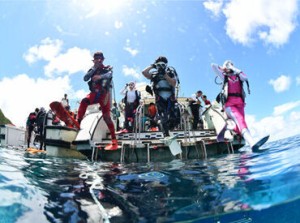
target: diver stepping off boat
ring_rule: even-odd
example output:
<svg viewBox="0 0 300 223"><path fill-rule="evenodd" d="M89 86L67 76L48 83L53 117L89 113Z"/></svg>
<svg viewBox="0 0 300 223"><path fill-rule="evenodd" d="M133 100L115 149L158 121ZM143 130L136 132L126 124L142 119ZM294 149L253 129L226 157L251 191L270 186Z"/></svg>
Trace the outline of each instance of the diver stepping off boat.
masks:
<svg viewBox="0 0 300 223"><path fill-rule="evenodd" d="M168 66L168 59L163 56L159 56L154 63L144 69L142 73L146 78L151 80L152 84L152 88L149 93L154 93L155 99L155 103L157 108L158 114L158 118L161 124L160 128L163 132L165 138L161 141L168 146L173 155L181 154L181 149L178 143L174 137L170 137L170 130L172 130L178 126L180 122L180 113L177 100L175 91L176 87L179 83L178 75L175 68Z"/></svg>
<svg viewBox="0 0 300 223"><path fill-rule="evenodd" d="M155 97L155 103L157 108L159 120L160 120L162 129L165 137L170 135L168 131L174 129L178 125L180 121L180 117L178 109L176 105L177 103L175 92L175 86L179 83L178 76L176 70L172 67L168 66L168 62L167 58L163 56L159 56L154 63L144 69L142 73L146 78L151 80L152 84L152 88L150 91Z"/></svg>
<svg viewBox="0 0 300 223"><path fill-rule="evenodd" d="M103 118L109 130L111 135L112 143L108 145L105 149L110 150L114 150L118 148L117 140L116 137L114 124L112 120L110 115L111 95L110 91L112 79L112 73L113 75L112 67L108 65L106 66L103 64L104 56L102 52L95 52L93 58L94 66L90 69L84 77L84 81L88 81L89 88L91 92L81 101L78 111L78 123L80 124L84 116L87 109L88 105L93 104L99 103L102 112Z"/></svg>
<svg viewBox="0 0 300 223"><path fill-rule="evenodd" d="M246 82L248 89L248 94L250 94L249 83L246 74L237 68L233 65L232 61L226 60L222 66L215 64L211 64L212 68L218 77L220 77L223 83L222 90L220 94L218 95L224 107L225 112L229 119L233 120L234 124L229 124L225 123L225 125L222 130L218 134L217 139L219 142L225 140L224 137L226 130L230 130L235 132L241 135L252 149L256 151L261 146L268 140L269 136L267 136L260 140L256 144L249 130L247 124L245 120L245 110L244 112L246 94L243 88L243 83Z"/></svg>

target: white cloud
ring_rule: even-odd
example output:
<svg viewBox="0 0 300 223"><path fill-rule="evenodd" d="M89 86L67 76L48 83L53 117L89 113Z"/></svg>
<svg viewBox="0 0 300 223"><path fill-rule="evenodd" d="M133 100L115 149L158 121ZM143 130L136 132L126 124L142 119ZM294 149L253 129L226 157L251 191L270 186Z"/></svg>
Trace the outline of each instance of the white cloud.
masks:
<svg viewBox="0 0 300 223"><path fill-rule="evenodd" d="M270 136L270 140L268 141L273 141L282 139L299 134L300 130L300 112L296 111L291 111L291 112L286 115L287 116L279 115L274 115L267 117L264 118L258 121L256 121L254 116L252 116L246 115L246 120L251 133L255 140L257 140L269 134Z"/></svg>
<svg viewBox="0 0 300 223"><path fill-rule="evenodd" d="M131 76L137 79L141 79L142 77L142 75L134 68L129 68L128 66L124 65L123 64L122 72L123 72L125 76Z"/></svg>
<svg viewBox="0 0 300 223"><path fill-rule="evenodd" d="M29 113L33 111L37 107L44 107L49 110L49 105L52 101L56 100L60 101L64 94L65 93L71 90L70 80L67 76L54 79L45 79L41 78L35 79L30 78L27 74L21 74L11 78L5 78L1 80L0 85L0 95L5 95L5 97L1 97L0 106L6 117L7 117L17 126L25 126L26 120Z"/></svg>
<svg viewBox="0 0 300 223"><path fill-rule="evenodd" d="M300 112L296 112L294 111L292 112L291 113L289 118L291 123L292 121L293 123L299 121L300 119Z"/></svg>
<svg viewBox="0 0 300 223"><path fill-rule="evenodd" d="M68 51L64 54L62 54L58 55L54 58L46 65L44 69L45 73L46 76L50 77L55 73L61 74L62 73L73 74L79 72L86 72L91 65L91 59L92 57L90 51L86 49L81 49L77 47L75 47L68 49Z"/></svg>
<svg viewBox="0 0 300 223"><path fill-rule="evenodd" d="M220 15L223 3L223 0L209 0L204 2L203 3L204 7L213 13L214 16L218 17Z"/></svg>
<svg viewBox="0 0 300 223"><path fill-rule="evenodd" d="M277 115L281 115L299 106L300 106L300 101L295 101L297 102L291 102L287 103L274 107L274 112L272 113L276 116Z"/></svg>
<svg viewBox="0 0 300 223"><path fill-rule="evenodd" d="M124 50L128 52L133 56L135 56L140 52L138 50L130 48L131 47L124 47Z"/></svg>
<svg viewBox="0 0 300 223"><path fill-rule="evenodd" d="M275 80L271 79L269 82L269 84L271 84L276 92L280 93L281 92L288 90L291 84L291 78L287 76L283 75L282 75Z"/></svg>
<svg viewBox="0 0 300 223"><path fill-rule="evenodd" d="M284 44L288 41L289 37L296 27L296 17L298 12L297 0L287 0L283 3L282 1L266 0L231 0L226 3L224 1L224 7L222 11L227 19L225 27L227 35L233 40L242 44L247 45L254 41L258 38L268 44L271 44L277 47ZM218 15L221 6L221 1L217 0L211 0L204 2L204 6L208 9L212 11L213 14Z"/></svg>
<svg viewBox="0 0 300 223"><path fill-rule="evenodd" d="M144 91L145 87L149 84L148 83L143 81L141 82L137 82L135 86L137 86L135 87L141 91Z"/></svg>
<svg viewBox="0 0 300 223"><path fill-rule="evenodd" d="M266 135L270 134L270 141L276 140L284 134L285 135L286 130L284 130L285 122L283 117L281 116L274 116L266 117L258 121L256 121L254 115L250 119L249 117L249 116L246 116L246 120L249 128L252 135L255 140L259 139ZM249 119L251 120L250 122Z"/></svg>
<svg viewBox="0 0 300 223"><path fill-rule="evenodd" d="M25 74L20 74L10 78L6 77L0 80L0 95L5 95L5 97L1 98L0 107L6 116L17 126L24 126L28 115L31 112L37 107L44 107L49 110L49 105L53 100L61 100L65 92L73 96L68 98L74 102L78 101L88 93L82 90L75 92L72 88L68 74L69 75L78 72L86 72L91 65L92 56L89 50L75 47L68 49L66 53L62 54L61 52L63 43L61 40L52 40L48 38L41 41L40 45L36 45L30 48L24 55L24 59L29 63L32 63L43 60L49 63L44 67L45 74L49 78L40 78L34 79ZM53 74L61 75L66 74L64 77L53 77Z"/></svg>
<svg viewBox="0 0 300 223"><path fill-rule="evenodd" d="M85 98L87 94L91 92L87 92L82 89L79 90L73 94L75 97L75 98L80 100L84 98L84 96Z"/></svg>
<svg viewBox="0 0 300 223"><path fill-rule="evenodd" d="M86 72L91 64L91 60L92 56L90 51L86 49L82 49L75 47L68 49L66 53L61 53L63 44L63 41L57 39L53 40L49 38L45 38L47 39L42 40L40 45L36 45L30 48L23 56L25 60L29 63L33 63L42 60L49 62L44 68L45 75L48 77L52 77L54 74L61 75L62 73L70 75L79 72Z"/></svg>
<svg viewBox="0 0 300 223"><path fill-rule="evenodd" d="M23 57L29 64L37 62L39 60L44 60L49 61L56 57L59 53L63 44L64 43L60 40L53 40L49 38L47 38L42 40L40 45L36 45L30 48L29 49L23 56Z"/></svg>
<svg viewBox="0 0 300 223"><path fill-rule="evenodd" d="M63 29L61 26L57 25L55 27L58 32L63 35L75 36L79 36L78 35L77 33L68 32L64 30Z"/></svg>
<svg viewBox="0 0 300 223"><path fill-rule="evenodd" d="M123 49L128 52L133 56L135 56L140 52L136 49L132 49L134 48L130 47L130 41L128 38L126 41L126 45Z"/></svg>

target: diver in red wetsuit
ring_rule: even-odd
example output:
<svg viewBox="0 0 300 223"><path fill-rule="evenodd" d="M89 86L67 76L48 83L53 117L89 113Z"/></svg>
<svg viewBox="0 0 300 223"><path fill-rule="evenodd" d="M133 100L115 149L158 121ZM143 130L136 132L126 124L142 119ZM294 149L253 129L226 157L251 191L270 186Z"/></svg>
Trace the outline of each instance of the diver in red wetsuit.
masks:
<svg viewBox="0 0 300 223"><path fill-rule="evenodd" d="M89 88L91 92L84 98L82 100L79 107L78 112L77 118L79 125L84 116L88 105L93 104L99 103L100 105L104 120L111 134L112 144L107 146L105 149L108 150L112 150L117 149L117 142L115 132L115 128L112 120L110 116L111 98L110 87L111 89L112 71L112 67L108 65L108 66L103 65L104 57L102 52L95 52L93 58L94 66L90 69L84 77L84 81L88 81Z"/></svg>

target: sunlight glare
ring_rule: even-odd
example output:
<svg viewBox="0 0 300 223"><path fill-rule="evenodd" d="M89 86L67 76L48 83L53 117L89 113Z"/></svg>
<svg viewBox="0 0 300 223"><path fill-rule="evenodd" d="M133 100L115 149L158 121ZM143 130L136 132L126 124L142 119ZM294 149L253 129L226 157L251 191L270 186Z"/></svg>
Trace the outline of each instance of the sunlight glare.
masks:
<svg viewBox="0 0 300 223"><path fill-rule="evenodd" d="M86 16L86 18L88 18L96 16L104 12L107 14L110 14L115 13L123 9L123 7L131 0L88 0L90 1L85 1L86 7L91 10L89 12Z"/></svg>

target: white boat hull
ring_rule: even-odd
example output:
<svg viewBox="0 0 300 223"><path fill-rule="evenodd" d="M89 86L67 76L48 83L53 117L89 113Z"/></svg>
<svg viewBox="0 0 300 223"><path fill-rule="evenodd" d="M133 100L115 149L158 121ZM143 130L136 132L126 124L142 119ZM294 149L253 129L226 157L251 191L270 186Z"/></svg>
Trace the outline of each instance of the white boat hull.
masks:
<svg viewBox="0 0 300 223"><path fill-rule="evenodd" d="M45 142L46 148L48 151L48 146L55 146L59 147L70 148L72 143L75 139L78 133L78 130L71 128L63 126L46 126L45 129Z"/></svg>
<svg viewBox="0 0 300 223"><path fill-rule="evenodd" d="M0 128L0 145L3 147L24 147L26 143L26 130L23 128L19 128L12 125L8 125L1 125Z"/></svg>

